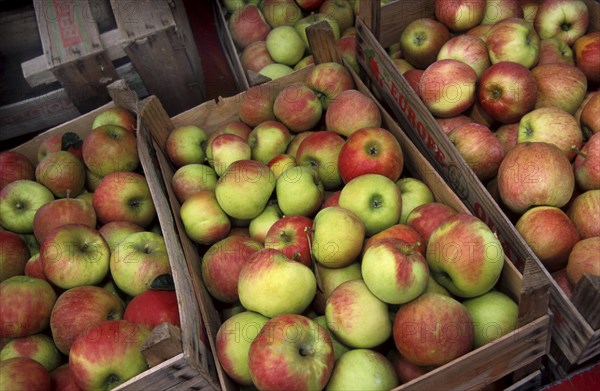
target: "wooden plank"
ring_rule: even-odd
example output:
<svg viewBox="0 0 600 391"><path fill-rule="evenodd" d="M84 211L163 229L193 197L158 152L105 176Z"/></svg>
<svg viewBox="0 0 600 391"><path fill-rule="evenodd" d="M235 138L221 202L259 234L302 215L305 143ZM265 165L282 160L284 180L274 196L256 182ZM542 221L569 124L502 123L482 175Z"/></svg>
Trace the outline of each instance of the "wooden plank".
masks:
<svg viewBox="0 0 600 391"><path fill-rule="evenodd" d="M178 327L166 322L164 322L156 326L151 333L142 346L141 351L147 361L150 368L151 368L181 353L182 353L181 331Z"/></svg>
<svg viewBox="0 0 600 391"><path fill-rule="evenodd" d="M318 64L326 62L333 62L342 63L342 58L332 30L326 20L313 25L306 31L308 40L310 45L315 63Z"/></svg>
<svg viewBox="0 0 600 391"><path fill-rule="evenodd" d="M600 329L600 311L598 311L598 304L600 301L600 276L594 276L585 274L574 288L571 300L574 305L594 330Z"/></svg>
<svg viewBox="0 0 600 391"><path fill-rule="evenodd" d="M0 37L5 38L0 40L0 52L5 56L9 57L17 53L25 51L37 51L41 52L41 44L39 38L39 33L34 10L32 4L27 5L14 10L0 12ZM7 39L7 37L18 37L18 39Z"/></svg>
<svg viewBox="0 0 600 391"><path fill-rule="evenodd" d="M110 1L117 26L125 42L133 40L140 39L153 34L166 28L176 26L170 5L171 1L161 0L143 0L133 1L111 0Z"/></svg>

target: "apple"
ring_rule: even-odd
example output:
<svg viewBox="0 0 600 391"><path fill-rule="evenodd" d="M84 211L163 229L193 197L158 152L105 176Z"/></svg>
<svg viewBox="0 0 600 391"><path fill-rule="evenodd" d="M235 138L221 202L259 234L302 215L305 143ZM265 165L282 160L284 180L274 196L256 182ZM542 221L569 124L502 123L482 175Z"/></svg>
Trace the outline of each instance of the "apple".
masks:
<svg viewBox="0 0 600 391"><path fill-rule="evenodd" d="M357 259L360 255L365 236L365 228L364 224L356 214L348 209L338 206L332 206L320 210L313 219L311 255L315 261L326 267L334 268L345 267Z"/></svg>
<svg viewBox="0 0 600 391"><path fill-rule="evenodd" d="M520 119L517 138L517 143L530 142L545 142L557 146L565 155L569 161L572 161L576 155L576 150L582 147L583 141L583 135L580 128L577 124L576 118L562 109L554 107L544 107L533 110Z"/></svg>
<svg viewBox="0 0 600 391"><path fill-rule="evenodd" d="M336 363L327 386L327 390L340 390L344 389L349 390L388 390L393 389L400 384L393 365L383 354L371 349L353 349L340 356Z"/></svg>
<svg viewBox="0 0 600 391"><path fill-rule="evenodd" d="M362 277L370 291L383 302L390 304L404 304L416 298L424 292L428 283L429 271L427 261L420 251L413 247L409 247L405 241L397 238L385 238L372 243L362 256L361 267Z"/></svg>
<svg viewBox="0 0 600 391"><path fill-rule="evenodd" d="M106 241L111 251L112 252L116 246L128 236L133 233L145 231L145 229L137 224L125 221L112 221L99 227L98 231Z"/></svg>
<svg viewBox="0 0 600 391"><path fill-rule="evenodd" d="M161 235L153 232L140 232L131 234L118 244L110 255L110 272L113 280L119 289L130 296L136 296L150 289L152 282L158 277L164 274L171 274L171 269L164 239Z"/></svg>
<svg viewBox="0 0 600 391"><path fill-rule="evenodd" d="M278 63L273 63L265 66L259 71L259 74L269 79L274 80L285 76L292 73L294 71L293 68L287 65Z"/></svg>
<svg viewBox="0 0 600 391"><path fill-rule="evenodd" d="M35 168L31 161L26 156L19 152L11 151L0 151L0 190L13 181L21 179L35 180Z"/></svg>
<svg viewBox="0 0 600 391"><path fill-rule="evenodd" d="M471 120L473 122L486 126L491 129L493 129L501 125L501 124L488 114L483 108L476 98L473 104L464 114L468 116Z"/></svg>
<svg viewBox="0 0 600 391"><path fill-rule="evenodd" d="M266 164L274 157L285 152L292 136L287 127L278 121L266 121L253 128L248 138L248 142L251 152L251 158L259 161L264 164Z"/></svg>
<svg viewBox="0 0 600 391"><path fill-rule="evenodd" d="M293 70L296 71L309 66L315 64L314 60L314 56L311 54L307 55L305 55L299 62L294 65Z"/></svg>
<svg viewBox="0 0 600 391"><path fill-rule="evenodd" d="M39 162L48 154L53 152L64 151L71 152L74 156L83 161L82 148L83 141L77 133L66 131L68 132L60 132L45 136L38 148L37 157L37 161Z"/></svg>
<svg viewBox="0 0 600 391"><path fill-rule="evenodd" d="M343 36L336 40L336 45L343 59L356 73L360 73L360 68L358 64L357 55L357 50L356 37L352 35Z"/></svg>
<svg viewBox="0 0 600 391"><path fill-rule="evenodd" d="M230 232L231 226L231 221L229 217L221 207L218 202L214 191L210 190L200 190L190 195L183 203L180 210L180 216L186 233L191 240L201 244L212 244L224 238Z"/></svg>
<svg viewBox="0 0 600 391"><path fill-rule="evenodd" d="M597 216L600 212L600 190L590 190L577 195L568 208L567 213L572 222L576 227L581 239L586 239L592 237L600 236L600 220L589 217L592 216Z"/></svg>
<svg viewBox="0 0 600 391"><path fill-rule="evenodd" d="M223 4L228 12L231 13L235 12L238 9L248 4L259 6L262 0L223 0Z"/></svg>
<svg viewBox="0 0 600 391"><path fill-rule="evenodd" d="M555 63L560 63L568 65L575 65L573 52L569 45L564 41L557 38L547 38L540 41L540 48L538 66L541 65Z"/></svg>
<svg viewBox="0 0 600 391"><path fill-rule="evenodd" d="M298 166L309 166L317 170L320 179L325 190L331 190L339 188L343 184L339 171L339 156L345 142L345 139L337 133L330 131L320 130L322 131L315 131L307 135L300 143L296 151L296 162Z"/></svg>
<svg viewBox="0 0 600 391"><path fill-rule="evenodd" d="M501 201L512 212L521 214L531 207L541 205L561 207L567 204L570 199L574 189L575 181L572 167L564 152L554 145L543 142L523 142L518 144L506 154L498 170L498 190Z"/></svg>
<svg viewBox="0 0 600 391"><path fill-rule="evenodd" d="M217 176L218 177L222 175L229 166L232 163L239 160L249 160L252 156L252 150L249 142L234 134L223 133L213 139L210 145L211 156L208 160L209 164L214 170ZM216 186L216 180L212 189L213 191Z"/></svg>
<svg viewBox="0 0 600 391"><path fill-rule="evenodd" d="M431 18L418 18L409 23L402 31L400 38L400 43L403 57L418 69L425 69L436 61L437 56L440 49L450 38L450 33L447 27L443 24Z"/></svg>
<svg viewBox="0 0 600 391"><path fill-rule="evenodd" d="M483 19L486 8L486 0L463 1L461 0L435 0L435 18L442 23L451 31L455 33L459 33L464 32L480 24Z"/></svg>
<svg viewBox="0 0 600 391"><path fill-rule="evenodd" d="M35 181L27 179L20 179L14 181L3 187L0 191L0 225L10 231L21 234L32 233L35 214L42 205L54 200L54 196L50 190L43 185Z"/></svg>
<svg viewBox="0 0 600 391"><path fill-rule="evenodd" d="M282 153L272 158L267 164L267 165L271 170L276 180L277 180L286 169L296 166L296 159L290 155L286 153Z"/></svg>
<svg viewBox="0 0 600 391"><path fill-rule="evenodd" d="M45 204L39 208L34 216L33 227L33 232L37 241L41 244L52 230L57 227L67 224L83 224L96 229L97 220L95 211L91 203L78 198L64 198L62 199L56 199Z"/></svg>
<svg viewBox="0 0 600 391"><path fill-rule="evenodd" d="M84 190L86 174L86 170L83 162L69 152L63 151L59 151L48 154L36 167L35 173L36 181L47 187L57 198L76 197Z"/></svg>
<svg viewBox="0 0 600 391"><path fill-rule="evenodd" d="M342 188L339 200L339 206L347 209L353 212L364 223L366 236L371 236L395 224L397 224L400 218L402 206L402 200L400 190L395 182L384 176L379 174L363 174L351 180Z"/></svg>
<svg viewBox="0 0 600 391"><path fill-rule="evenodd" d="M362 253L363 254L374 244L384 239L394 238L404 242L404 246L405 250L414 250L419 252L425 257L425 244L423 238L416 230L405 224L396 224L368 238L364 243Z"/></svg>
<svg viewBox="0 0 600 391"><path fill-rule="evenodd" d="M477 98L481 106L485 112L498 121L505 124L519 121L522 116L534 109L537 99L537 82L532 72L524 66L518 63L506 61L502 61L495 64L485 70L481 76L477 90Z"/></svg>
<svg viewBox="0 0 600 391"><path fill-rule="evenodd" d="M275 63L268 51L266 45L266 41L255 41L247 46L240 55L240 59L243 69L250 70L257 73L263 68L267 65Z"/></svg>
<svg viewBox="0 0 600 391"><path fill-rule="evenodd" d="M27 276L17 275L0 282L0 295L2 298L2 306L0 306L0 313L2 320L0 323L0 338L13 338L22 337L39 333L45 330L49 326L51 312L56 300L57 296L51 285L46 281L42 279Z"/></svg>
<svg viewBox="0 0 600 391"><path fill-rule="evenodd" d="M579 189L584 191L600 189L600 134L596 133L589 138L589 139L577 153L573 165L576 183Z"/></svg>
<svg viewBox="0 0 600 391"><path fill-rule="evenodd" d="M51 380L48 370L41 364L33 359L25 357L16 357L3 361L0 367L0 389L5 390L26 391L30 390L51 391Z"/></svg>
<svg viewBox="0 0 600 391"><path fill-rule="evenodd" d="M341 355L350 350L350 348L346 346L339 341L338 341L329 328L325 315L320 315L312 319L312 320L325 329L326 329L331 340L334 353L334 361L336 362Z"/></svg>
<svg viewBox="0 0 600 391"><path fill-rule="evenodd" d="M297 388L312 390L320 390L324 388L328 381L334 366L334 352L331 339L327 330L306 316L294 314L283 314L274 317L266 322L256 337L251 343L248 352L248 365L252 382L258 389L267 390L279 390Z"/></svg>
<svg viewBox="0 0 600 391"><path fill-rule="evenodd" d="M334 39L339 39L341 34L341 30L337 20L325 14L318 12L307 15L298 21L294 26L296 30L306 45L306 49L310 51L310 47L306 32L307 28L311 26L324 21L328 23L334 36ZM322 2L322 0L317 1Z"/></svg>
<svg viewBox="0 0 600 391"><path fill-rule="evenodd" d="M294 0L262 0L260 7L261 10L265 19L272 28L275 28L281 26L294 26L295 23L303 17L302 10Z"/></svg>
<svg viewBox="0 0 600 391"><path fill-rule="evenodd" d="M242 50L253 42L260 41L264 41L271 29L260 9L260 8L252 4L247 4L235 10L229 18L228 25L232 38L236 46Z"/></svg>
<svg viewBox="0 0 600 391"><path fill-rule="evenodd" d="M273 106L273 112L276 118L280 121L293 133L299 133L314 128L321 119L322 111L322 106L316 93L303 82L297 82L289 85L282 89L276 97Z"/></svg>
<svg viewBox="0 0 600 391"><path fill-rule="evenodd" d="M445 118L434 118L444 133L447 134L456 127L467 123L474 122L469 117L463 114L458 115L453 117Z"/></svg>
<svg viewBox="0 0 600 391"><path fill-rule="evenodd" d="M310 251L311 244L307 230L311 228L313 224L313 220L309 217L298 215L288 215L282 217L274 223L268 230L264 240L264 247L279 250L287 257L292 260L302 263L309 267L313 266Z"/></svg>
<svg viewBox="0 0 600 391"><path fill-rule="evenodd" d="M447 218L457 213L457 211L451 207L445 204L437 202L428 202L414 208L407 217L406 224L420 234L424 241L424 245L428 245L427 244L432 232Z"/></svg>
<svg viewBox="0 0 600 391"><path fill-rule="evenodd" d="M134 133L118 125L102 125L89 132L84 138L82 148L82 154L85 165L89 171L98 176L103 177L110 173L124 171L134 171L138 168L140 163L137 148L137 138Z"/></svg>
<svg viewBox="0 0 600 391"><path fill-rule="evenodd" d="M264 243L266 235L271 226L283 216L283 214L276 199L271 199L261 213L250 221L248 225L248 230L251 238L256 240L261 243Z"/></svg>
<svg viewBox="0 0 600 391"><path fill-rule="evenodd" d="M117 125L122 127L135 134L137 126L136 119L135 115L131 112L124 108L120 107L112 107L104 110L95 117L92 124L92 129L105 125Z"/></svg>
<svg viewBox="0 0 600 391"><path fill-rule="evenodd" d="M426 257L428 262L431 274L436 281L447 289L453 294L460 297L469 298L481 295L491 290L499 279L504 263L504 252L502 246L495 233L482 221L476 217L465 213L458 213L445 219L432 233L428 241Z"/></svg>
<svg viewBox="0 0 600 391"><path fill-rule="evenodd" d="M102 387L113 388L148 369L148 365L145 358L141 352L142 345L149 335L151 330L145 326L124 320L107 320L90 327L77 337L71 348L69 356L69 366L75 375L77 384L83 389L98 389Z"/></svg>
<svg viewBox="0 0 600 391"><path fill-rule="evenodd" d="M399 222L403 225L407 223L408 216L412 210L419 206L430 202L434 202L434 196L429 186L419 179L412 177L404 177L397 180L396 184L400 190L402 199L402 208Z"/></svg>
<svg viewBox="0 0 600 391"><path fill-rule="evenodd" d="M516 17L520 18L523 17L523 11L519 3L519 0L486 0L484 16L480 23L483 25L492 25L504 19Z"/></svg>
<svg viewBox="0 0 600 391"><path fill-rule="evenodd" d="M408 71L414 69L416 69L411 63L406 60L402 58L394 58L393 61L396 66L397 69L400 74L403 75Z"/></svg>
<svg viewBox="0 0 600 391"><path fill-rule="evenodd" d="M205 131L197 126L193 125L182 126L177 127L170 132L166 140L165 151L172 164L177 168L181 167L187 164L201 164L205 162L206 156L205 152L207 140L207 135Z"/></svg>
<svg viewBox="0 0 600 391"><path fill-rule="evenodd" d="M349 28L353 27L355 19L353 7L348 0L324 0L319 8L319 13L323 14L336 21L339 27L340 33L345 31Z"/></svg>
<svg viewBox="0 0 600 391"><path fill-rule="evenodd" d="M180 320L179 309L177 300L177 296L174 290L155 290L151 289L134 297L128 302L123 315L123 319L136 323L145 325L151 329L162 323L166 322L176 326L180 326Z"/></svg>
<svg viewBox="0 0 600 391"><path fill-rule="evenodd" d="M432 113L434 116L445 118L457 116L465 111L474 103L476 95L476 88L477 74L470 66L460 61L451 59L443 59L435 62L426 68L421 77L418 87L418 94L425 105ZM447 74L453 74L453 79L447 78Z"/></svg>
<svg viewBox="0 0 600 391"><path fill-rule="evenodd" d="M564 41L570 46L580 37L586 33L589 22L589 14L587 6L585 2L580 0L545 0L540 3L534 21L534 26L539 35L542 39L555 37Z"/></svg>
<svg viewBox="0 0 600 391"><path fill-rule="evenodd" d="M519 308L517 303L504 293L497 291L491 291L478 297L466 300L462 302L469 313L473 322L474 330L474 349L478 348L514 330L518 327L519 313Z"/></svg>
<svg viewBox="0 0 600 391"><path fill-rule="evenodd" d="M25 264L24 272L18 275L24 275L41 279L48 281L46 277L43 270L43 266L39 252L37 252L28 259Z"/></svg>
<svg viewBox="0 0 600 391"><path fill-rule="evenodd" d="M387 305L373 294L362 279L353 279L345 282L336 287L327 299L325 310L326 319L331 331L340 342L352 348L374 348L386 341L392 335L392 324Z"/></svg>
<svg viewBox="0 0 600 391"><path fill-rule="evenodd" d="M248 355L251 344L258 335L265 324L269 319L257 313L249 311L243 311L232 316L222 323L217 332L215 339L216 352L219 362L227 374L238 384L242 386L252 386L252 378L250 374Z"/></svg>
<svg viewBox="0 0 600 391"><path fill-rule="evenodd" d="M353 262L346 266L338 268L331 268L323 266L319 263L315 263L315 272L317 279L318 289L317 294L317 298L321 299L323 305L321 309L320 307L318 313L324 313L326 301L331 294L338 286L347 281L358 279L362 279L361 266L359 262Z"/></svg>
<svg viewBox="0 0 600 391"><path fill-rule="evenodd" d="M266 46L269 53L274 62L287 65L292 66L299 62L304 56L306 47L302 39L294 27L290 25L276 26L270 31L266 38Z"/></svg>
<svg viewBox="0 0 600 391"><path fill-rule="evenodd" d="M469 123L455 128L447 135L456 148L459 153L465 160L467 164L473 171L479 180L485 183L496 176L500 165L504 157L504 150L500 141L496 138L491 130L483 125L475 123Z"/></svg>
<svg viewBox="0 0 600 391"><path fill-rule="evenodd" d="M109 272L109 260L111 252L105 240L96 229L83 224L74 223L62 225L49 232L40 248L41 259L44 270L44 274L51 283L63 289L68 289L78 286L99 284Z"/></svg>
<svg viewBox="0 0 600 391"><path fill-rule="evenodd" d="M24 357L33 359L43 365L49 372L61 365L62 357L51 337L42 333L28 336L11 339L4 345L0 351L0 362L15 357Z"/></svg>
<svg viewBox="0 0 600 391"><path fill-rule="evenodd" d="M68 362L60 366L51 372L50 373L50 377L52 386L52 390L77 391L81 391L81 388L77 385L75 377L73 373L69 367Z"/></svg>
<svg viewBox="0 0 600 391"><path fill-rule="evenodd" d="M418 366L409 362L406 358L402 357L397 350L392 350L389 354L391 357L391 361L396 373L399 380L401 384L407 383L427 373L428 371L426 368Z"/></svg>
<svg viewBox="0 0 600 391"><path fill-rule="evenodd" d="M218 180L215 189L215 196L219 205L227 215L237 219L252 219L262 212L275 188L275 181L274 176L268 166L255 160L239 160L232 163Z"/></svg>
<svg viewBox="0 0 600 391"><path fill-rule="evenodd" d="M156 212L148 184L145 177L140 174L132 172L115 172L107 175L103 178L95 191L93 195L93 206L96 212L97 219L99 223L104 224L114 221L128 221L145 228L149 226L156 216Z"/></svg>
<svg viewBox="0 0 600 391"><path fill-rule="evenodd" d="M238 287L239 300L245 309L257 312L267 317L271 318L281 314L299 314L308 308L316 293L316 279L314 273L305 265L287 258L281 251L270 248L265 248L254 252L243 266L239 274Z"/></svg>
<svg viewBox="0 0 600 391"><path fill-rule="evenodd" d="M284 215L293 216L291 215L312 217L319 210L323 200L324 193L324 189L317 170L310 166L294 166L285 170L277 180L275 191L279 206Z"/></svg>
<svg viewBox="0 0 600 391"><path fill-rule="evenodd" d="M579 234L575 225L569 218L565 212L558 208L549 206L536 206L526 211L518 220L515 227L532 250L548 271L553 272L566 266L569 254L574 246L580 239Z"/></svg>
<svg viewBox="0 0 600 391"><path fill-rule="evenodd" d="M338 169L343 182L346 183L359 176L365 174L379 174L388 178L393 181L397 181L402 173L404 161L403 153L400 144L394 135L386 129L382 128L362 128L352 133L346 140L340 151L338 162Z"/></svg>
<svg viewBox="0 0 600 391"><path fill-rule="evenodd" d="M440 49L437 56L437 61L445 59L452 59L460 61L470 66L476 72L478 79L484 71L491 65L486 44L480 39L476 37L464 34L462 34L452 38L445 43Z"/></svg>
<svg viewBox="0 0 600 391"><path fill-rule="evenodd" d="M101 322L105 320L121 319L123 314L124 308L120 301L117 297L107 290L98 286L78 286L80 287L71 288L60 294L52 310L50 318L50 328L54 342L59 350L64 354L68 355L72 345L77 336L93 325Z"/></svg>
<svg viewBox="0 0 600 391"><path fill-rule="evenodd" d="M539 7L540 0L522 0L519 2L523 13L523 18L529 23L534 24L535 16Z"/></svg>
<svg viewBox="0 0 600 391"><path fill-rule="evenodd" d="M306 86L313 90L318 94L323 110L327 110L332 101L342 92L354 88L354 82L350 73L343 65L333 62L325 62L314 66L307 75L305 81ZM333 0L336 1L347 1L345 0Z"/></svg>
<svg viewBox="0 0 600 391"><path fill-rule="evenodd" d="M400 307L395 316L393 324L393 337L396 347L401 355L412 364L422 366L439 366L447 363L471 351L473 347L474 331L472 320L465 306L453 298L444 295L433 293L427 293Z"/></svg>
<svg viewBox="0 0 600 391"><path fill-rule="evenodd" d="M381 127L381 113L376 103L373 99L357 90L353 89L349 89L342 92L331 102L325 114L326 129L346 137L350 136L356 130L367 127Z"/></svg>
<svg viewBox="0 0 600 391"><path fill-rule="evenodd" d="M303 10L307 12L315 11L320 7L324 0L295 0L296 2L302 9Z"/></svg>
<svg viewBox="0 0 600 391"><path fill-rule="evenodd" d="M566 64L553 63L549 64L539 65L532 69L532 73L536 80L537 86L537 95L536 108L547 107L557 107L563 109L571 114L574 114L585 97L587 90L587 80L585 74L575 66Z"/></svg>
<svg viewBox="0 0 600 391"><path fill-rule="evenodd" d="M102 179L102 177L98 175L95 174L88 169L86 167L86 180L85 187L88 192L94 192L97 188Z"/></svg>
<svg viewBox="0 0 600 391"><path fill-rule="evenodd" d="M24 275L25 265L31 256L30 251L26 243L18 234L8 231L0 230L0 282L16 275Z"/></svg>
<svg viewBox="0 0 600 391"><path fill-rule="evenodd" d="M600 61L600 32L590 32L580 37L574 42L573 47L575 62L577 66L586 76L589 83L598 83L600 80L600 73L599 69Z"/></svg>
<svg viewBox="0 0 600 391"><path fill-rule="evenodd" d="M530 69L536 65L539 59L539 52L540 38L531 24L520 18L508 18L496 23L490 28L486 41L491 62L493 64L503 61L510 61L518 63Z"/></svg>
<svg viewBox="0 0 600 391"><path fill-rule="evenodd" d="M600 133L600 120L597 115L600 110L600 92L596 90L592 95L587 103L586 103L581 112L580 120L582 131L587 139L590 139L593 134Z"/></svg>
<svg viewBox="0 0 600 391"><path fill-rule="evenodd" d="M271 89L264 85L260 85L251 87L241 94L239 114L240 120L247 124L248 126L253 127L265 121L275 119L273 112L273 106L275 95Z"/></svg>
<svg viewBox="0 0 600 391"><path fill-rule="evenodd" d="M476 37L480 39L485 43L487 40L487 38L489 31L493 25L494 24L480 24L468 30L464 35L468 35Z"/></svg>
<svg viewBox="0 0 600 391"><path fill-rule="evenodd" d="M302 141L307 137L312 134L316 132L317 131L305 131L296 134L292 134L292 139L288 145L287 150L286 148L286 153L295 159L297 158L297 151Z"/></svg>
<svg viewBox="0 0 600 391"><path fill-rule="evenodd" d="M499 140L503 148L505 154L517 144L517 140L519 124L518 121L514 123L501 125L494 133L495 137Z"/></svg>
<svg viewBox="0 0 600 391"><path fill-rule="evenodd" d="M578 241L573 247L569 255L566 270L566 274L569 281L574 287L585 273L593 276L600 276L600 264L598 256L600 253L600 237L589 237L589 238Z"/></svg>
<svg viewBox="0 0 600 391"><path fill-rule="evenodd" d="M218 177L214 169L207 165L203 164L188 164L177 169L173 175L171 183L175 195L180 203L182 203L192 194L198 191L205 190L209 190L214 191Z"/></svg>

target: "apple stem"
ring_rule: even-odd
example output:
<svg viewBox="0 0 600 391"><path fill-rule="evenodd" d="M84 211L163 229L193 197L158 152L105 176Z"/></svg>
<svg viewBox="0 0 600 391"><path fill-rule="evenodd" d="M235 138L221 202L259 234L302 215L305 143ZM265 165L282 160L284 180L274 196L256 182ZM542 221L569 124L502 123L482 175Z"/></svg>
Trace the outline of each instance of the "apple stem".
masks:
<svg viewBox="0 0 600 391"><path fill-rule="evenodd" d="M406 254L409 255L413 254L415 252L416 248L420 246L422 244L418 241L412 243L408 249L406 250Z"/></svg>
<svg viewBox="0 0 600 391"><path fill-rule="evenodd" d="M572 145L571 148L571 150L575 151L576 154L584 158L587 157L587 152L580 150L576 145Z"/></svg>

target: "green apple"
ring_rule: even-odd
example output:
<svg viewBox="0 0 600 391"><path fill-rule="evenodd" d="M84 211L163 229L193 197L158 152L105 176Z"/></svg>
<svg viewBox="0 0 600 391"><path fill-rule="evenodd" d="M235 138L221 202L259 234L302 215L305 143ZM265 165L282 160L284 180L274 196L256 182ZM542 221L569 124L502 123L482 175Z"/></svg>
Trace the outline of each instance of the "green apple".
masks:
<svg viewBox="0 0 600 391"><path fill-rule="evenodd" d="M122 291L131 296L136 296L150 289L150 286L156 278L164 274L170 274L171 270L165 242L162 236L153 232L138 232L130 235L119 244L110 255L110 269L111 275L115 283Z"/></svg>
<svg viewBox="0 0 600 391"><path fill-rule="evenodd" d="M379 390L383 391L393 389L399 385L399 381L392 363L382 354L374 350L368 349L353 349L342 354L337 361L326 389L327 391L340 390Z"/></svg>
<svg viewBox="0 0 600 391"><path fill-rule="evenodd" d="M276 200L271 200L260 214L251 220L248 227L251 238L264 244L267 233L272 225L281 218L283 214Z"/></svg>
<svg viewBox="0 0 600 391"><path fill-rule="evenodd" d="M128 236L133 233L146 231L145 229L138 225L130 222L124 221L113 221L103 225L98 228L98 232L100 233L107 243L112 252L116 246Z"/></svg>
<svg viewBox="0 0 600 391"><path fill-rule="evenodd" d="M278 79L291 73L295 70L289 66L284 64L276 63L265 65L258 73L272 80Z"/></svg>
<svg viewBox="0 0 600 391"><path fill-rule="evenodd" d="M292 26L303 17L302 11L298 4L293 0L263 0L261 6L261 10L266 20L273 29L279 26Z"/></svg>
<svg viewBox="0 0 600 391"><path fill-rule="evenodd" d="M373 294L381 300L389 304L402 304L413 300L424 292L428 283L429 272L426 258L413 246L408 248L403 240L395 238L386 238L372 244L364 253L361 264L361 273L366 285Z"/></svg>
<svg viewBox="0 0 600 391"><path fill-rule="evenodd" d="M396 184L400 190L402 198L402 208L399 222L402 224L406 224L409 213L415 208L423 204L435 201L434 196L430 188L422 180L412 177L405 177L399 179Z"/></svg>
<svg viewBox="0 0 600 391"><path fill-rule="evenodd" d="M335 288L327 300L325 311L326 320L332 333L343 343L354 348L372 348L384 343L392 334L392 323L390 318L387 304L377 298L369 289L362 278L345 282Z"/></svg>
<svg viewBox="0 0 600 391"><path fill-rule="evenodd" d="M517 303L507 295L498 291L491 291L483 295L463 301L463 304L467 309L472 319L474 328L474 348L480 347L516 329L518 325L519 313L519 308Z"/></svg>
<svg viewBox="0 0 600 391"><path fill-rule="evenodd" d="M351 180L342 188L339 200L339 205L354 212L361 220L364 223L366 236L371 236L398 223L400 218L402 207L402 199L400 190L393 181L385 176L378 174L364 174Z"/></svg>
<svg viewBox="0 0 600 391"><path fill-rule="evenodd" d="M0 351L0 361L6 360L15 357L27 357L35 360L44 366L48 371L52 371L60 365L62 361L62 356L51 337L45 334L38 333L29 336L11 339L4 346Z"/></svg>
<svg viewBox="0 0 600 391"><path fill-rule="evenodd" d="M491 290L499 279L504 263L504 253L501 243L493 231L482 221L476 217L465 213L458 213L445 219L432 233L428 243L426 256L433 278L453 294L462 297L469 298L481 295Z"/></svg>
<svg viewBox="0 0 600 391"><path fill-rule="evenodd" d="M330 26L336 40L340 38L340 28L338 22L334 19L327 15L322 13L313 13L303 18L296 22L294 26L299 35L305 44L308 51L310 48L307 36L306 29L310 26L318 23L322 21L326 21Z"/></svg>
<svg viewBox="0 0 600 391"><path fill-rule="evenodd" d="M249 160L252 156L252 152L249 143L238 135L225 133L216 137L211 141L210 146L211 155L208 161L209 165L213 168L217 176L221 176L232 163L239 160Z"/></svg>
<svg viewBox="0 0 600 391"><path fill-rule="evenodd" d="M336 206L331 206L320 210L314 218L312 230L313 238L311 253L315 261L326 267L335 268L343 267L348 265L357 259L360 255L365 236L365 232L364 223L351 210Z"/></svg>
<svg viewBox="0 0 600 391"><path fill-rule="evenodd" d="M360 262L353 262L346 266L338 268L331 268L323 266L319 263L315 263L315 272L320 293L327 299L336 287L347 281L355 279L362 279L361 266Z"/></svg>
<svg viewBox="0 0 600 391"><path fill-rule="evenodd" d="M290 26L278 26L271 30L267 36L266 41L266 47L273 60L277 63L293 66L303 58L306 48L302 39L294 27Z"/></svg>
<svg viewBox="0 0 600 391"><path fill-rule="evenodd" d="M10 231L23 234L33 232L33 223L35 214L42 205L54 200L54 196L50 190L43 185L32 180L23 179L14 181L10 183L0 190L0 225Z"/></svg>
<svg viewBox="0 0 600 391"><path fill-rule="evenodd" d="M338 23L340 33L343 32L354 25L354 15L353 6L346 0L326 0L321 3L321 5L318 12L324 14L333 19Z"/></svg>
<svg viewBox="0 0 600 391"><path fill-rule="evenodd" d="M213 168L205 164L190 164L179 168L175 172L171 180L171 184L174 192L179 202L182 203L193 193L201 190L210 190L214 191L218 177Z"/></svg>
<svg viewBox="0 0 600 391"><path fill-rule="evenodd" d="M333 334L329 328L325 315L321 315L313 319L319 325L327 330L329 335L331 339L334 352L334 360L336 360L344 353L350 350L350 348L341 343Z"/></svg>
<svg viewBox="0 0 600 391"><path fill-rule="evenodd" d="M286 313L292 313L299 314L308 308L316 293L316 279L314 273L305 265L287 258L281 251L267 248L254 252L240 271L238 283L238 293L241 304L248 310L257 312L265 316L270 317Z"/></svg>
<svg viewBox="0 0 600 391"><path fill-rule="evenodd" d="M308 217L312 216L318 211L323 200L324 194L323 185L316 170L309 166L296 166L286 169L277 180L276 187L276 194L279 205L284 215L299 215Z"/></svg>
<svg viewBox="0 0 600 391"><path fill-rule="evenodd" d="M248 364L248 352L252 343L268 319L267 317L251 311L244 311L234 315L223 322L219 328L215 339L217 356L225 372L238 384L242 386L252 386L252 380Z"/></svg>
<svg viewBox="0 0 600 391"><path fill-rule="evenodd" d="M233 162L218 180L215 189L215 196L220 206L227 215L237 219L251 219L257 216L263 211L275 188L276 181L272 172L268 166L257 161L251 160L241 160Z"/></svg>
<svg viewBox="0 0 600 391"><path fill-rule="evenodd" d="M330 190L337 189L343 184L338 167L340 152L345 142L343 137L333 132L325 130L311 132L304 137L300 142L296 151L296 161L298 165L310 166L317 169L325 190Z"/></svg>
<svg viewBox="0 0 600 391"><path fill-rule="evenodd" d="M428 279L428 283L426 289L424 293L436 293L441 294L447 296L451 296L450 292L436 281L430 274Z"/></svg>
<svg viewBox="0 0 600 391"><path fill-rule="evenodd" d="M248 141L251 151L251 158L260 162L266 164L276 156L285 152L292 137L290 132L286 126L277 121L265 121L253 128L248 137Z"/></svg>
<svg viewBox="0 0 600 391"><path fill-rule="evenodd" d="M118 125L103 125L93 129L84 137L82 147L82 154L85 165L89 170L99 177L103 177L112 172L127 171L135 171L139 166L139 157L137 147L137 139L135 134L129 130Z"/></svg>
<svg viewBox="0 0 600 391"><path fill-rule="evenodd" d="M226 9L231 13L235 12L238 9L248 4L259 6L263 0L223 0L223 4L224 4Z"/></svg>

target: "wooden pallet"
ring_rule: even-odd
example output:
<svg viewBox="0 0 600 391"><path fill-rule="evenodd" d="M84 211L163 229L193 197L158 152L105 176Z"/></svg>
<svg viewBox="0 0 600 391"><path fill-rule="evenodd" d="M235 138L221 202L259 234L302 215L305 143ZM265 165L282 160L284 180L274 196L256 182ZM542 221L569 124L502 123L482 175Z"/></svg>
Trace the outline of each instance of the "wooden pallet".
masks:
<svg viewBox="0 0 600 391"><path fill-rule="evenodd" d="M20 133L42 129L42 125L53 122L46 117L49 112L58 120L88 112L110 101L106 86L117 79L127 80L140 96L157 95L165 102L166 109L170 112L179 112L204 101L204 83L200 59L186 15L183 0L143 0L137 1L101 0L97 1L81 0L33 0L35 21L31 21L31 10L26 10L23 20L36 23L43 54L23 61L21 66L24 79L32 89L50 85L58 85L46 95L30 100L20 100L0 108L0 128L3 138L14 137ZM105 28L116 27L100 33L100 20ZM7 32L19 33L13 27ZM11 26L16 25L19 19L15 18Z"/></svg>
<svg viewBox="0 0 600 391"><path fill-rule="evenodd" d="M381 7L374 3L364 3L357 21L358 58L363 71L363 78L370 81L371 88L378 92L407 134L474 214L483 220L496 231L507 253L520 270L531 260L538 263L550 285L551 297L549 306L552 313L552 342L562 353L563 359L559 362L565 372L600 355L600 332L597 321L598 313L597 301L591 301L590 298L599 298L600 292L597 283L582 282L575 288L578 292L576 297L569 299L522 238L506 215L472 171L439 126L432 115L399 72L384 48L396 43L406 25L417 18L433 16L433 0L425 0L420 2L394 2ZM600 31L600 4L591 0L584 0L590 11L590 30ZM595 316L595 323L590 323L590 316Z"/></svg>

